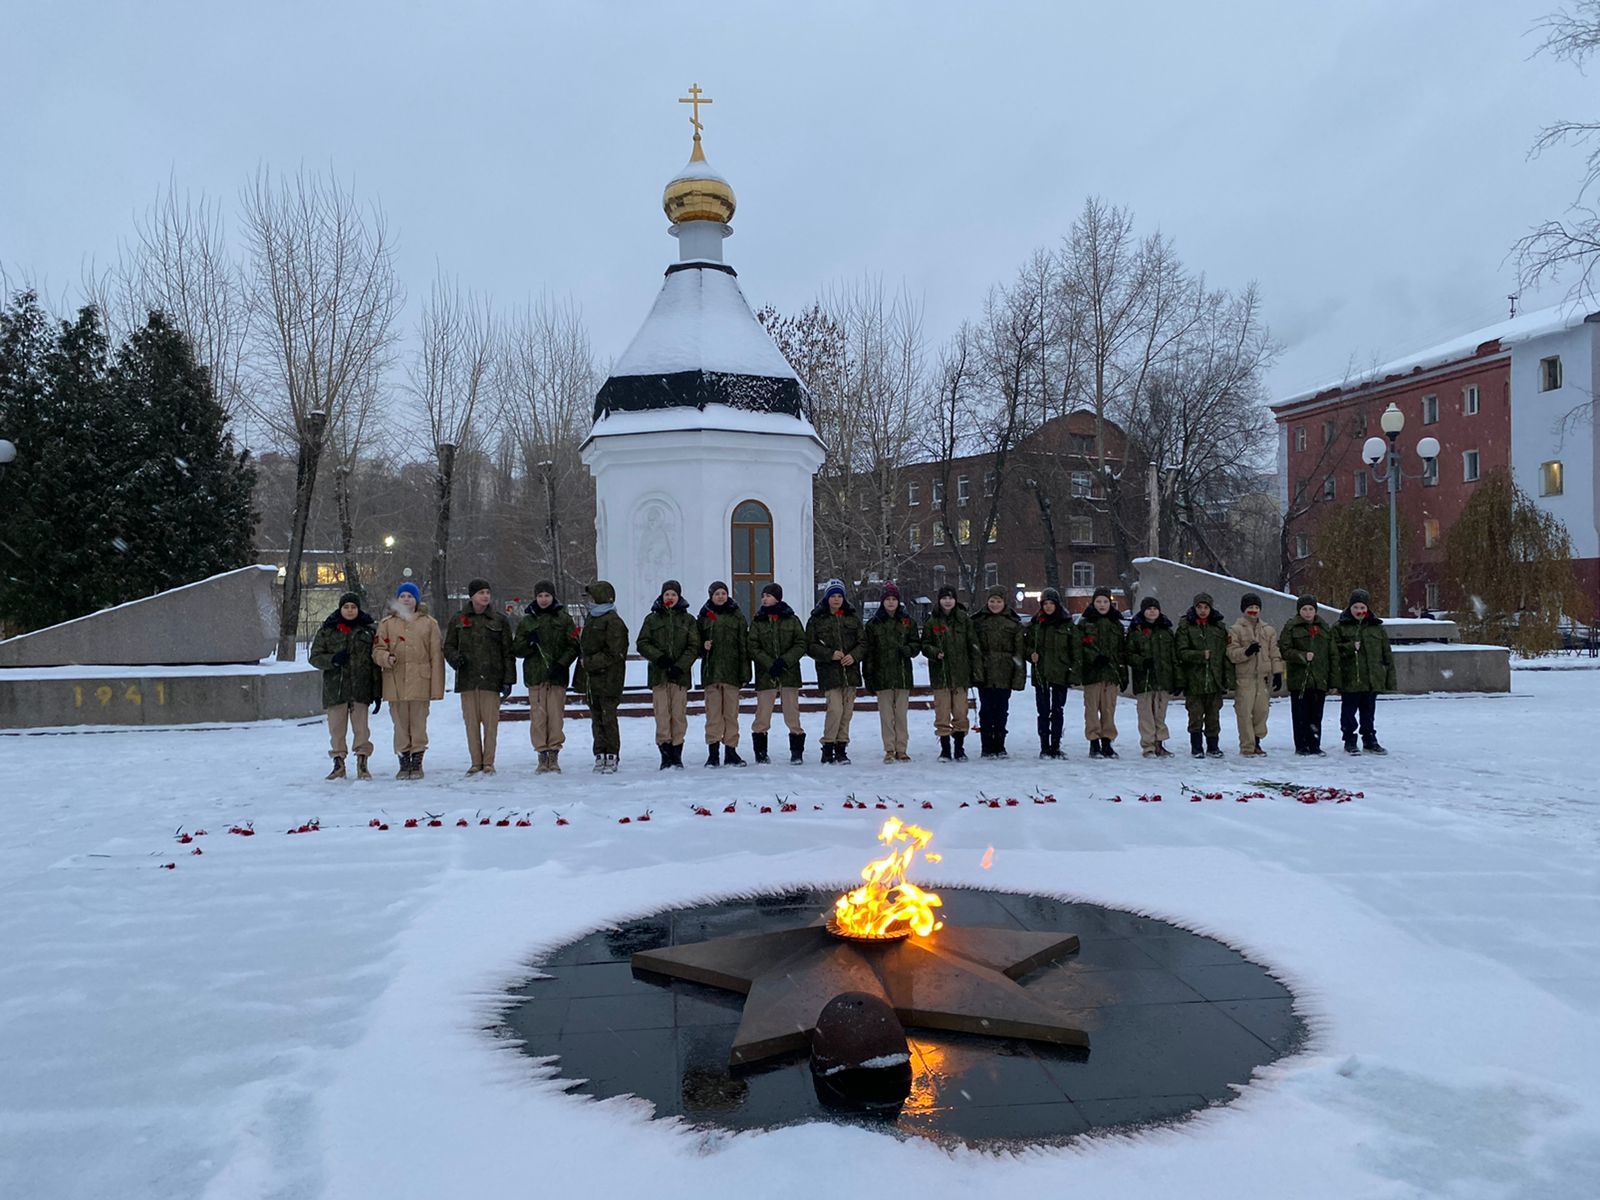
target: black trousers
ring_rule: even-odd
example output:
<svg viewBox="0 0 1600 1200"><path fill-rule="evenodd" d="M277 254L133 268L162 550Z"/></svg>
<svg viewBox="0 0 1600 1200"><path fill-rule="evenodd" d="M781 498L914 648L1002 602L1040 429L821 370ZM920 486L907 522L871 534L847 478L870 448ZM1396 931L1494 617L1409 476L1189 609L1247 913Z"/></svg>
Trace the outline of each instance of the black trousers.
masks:
<svg viewBox="0 0 1600 1200"><path fill-rule="evenodd" d="M619 697L589 697L593 751L595 755L620 753L620 736L618 718Z"/></svg>
<svg viewBox="0 0 1600 1200"><path fill-rule="evenodd" d="M1039 684L1034 687L1036 701L1038 734L1041 739L1049 739L1052 743L1059 744L1063 729L1063 709L1069 689L1067 685Z"/></svg>
<svg viewBox="0 0 1600 1200"><path fill-rule="evenodd" d="M1011 692L1009 688L999 688L979 687L979 723L984 744L992 748L999 748L1003 743L1007 729Z"/></svg>
<svg viewBox="0 0 1600 1200"><path fill-rule="evenodd" d="M1376 692L1342 692L1340 722L1342 736L1347 743L1354 741L1358 727L1363 740L1375 741L1374 713L1377 696Z"/></svg>
<svg viewBox="0 0 1600 1200"><path fill-rule="evenodd" d="M1301 752L1308 752L1320 749L1324 708L1327 692L1309 688L1299 693L1291 693L1290 699L1295 749Z"/></svg>

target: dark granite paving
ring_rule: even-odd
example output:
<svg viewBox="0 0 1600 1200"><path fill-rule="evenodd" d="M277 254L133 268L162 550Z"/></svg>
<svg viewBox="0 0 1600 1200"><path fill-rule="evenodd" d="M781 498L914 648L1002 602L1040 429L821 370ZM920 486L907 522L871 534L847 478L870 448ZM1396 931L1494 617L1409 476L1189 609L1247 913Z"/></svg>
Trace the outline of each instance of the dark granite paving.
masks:
<svg viewBox="0 0 1600 1200"><path fill-rule="evenodd" d="M504 1021L532 1056L560 1055L559 1074L580 1092L602 1098L628 1093L652 1102L658 1116L678 1116L696 1125L749 1130L817 1120L856 1122L903 1134L976 1144L1060 1141L1089 1130L1169 1122L1233 1097L1255 1068L1298 1050L1307 1036L1288 990L1261 967L1219 941L1129 912L1035 896L940 887L946 923L1078 933L1082 949L1062 963L1040 969L1019 981L1029 992L1068 1011L1091 1038L1091 1051L913 1029L913 1091L900 1113L887 1119L840 1115L817 1099L805 1054L752 1070L733 1072L727 1061L744 998L735 994L658 976L636 978L628 962L634 951L805 925L827 909L842 888L822 888L672 910L588 935L533 964L553 978L531 981L516 991Z"/></svg>

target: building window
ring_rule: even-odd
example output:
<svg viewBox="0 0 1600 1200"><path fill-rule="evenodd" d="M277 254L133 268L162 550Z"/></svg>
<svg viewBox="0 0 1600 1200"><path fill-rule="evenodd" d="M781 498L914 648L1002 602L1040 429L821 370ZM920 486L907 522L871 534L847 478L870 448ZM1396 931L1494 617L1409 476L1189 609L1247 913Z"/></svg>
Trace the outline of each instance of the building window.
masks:
<svg viewBox="0 0 1600 1200"><path fill-rule="evenodd" d="M916 506L920 505L920 483L915 481L910 481L907 486L908 506Z"/></svg>
<svg viewBox="0 0 1600 1200"><path fill-rule="evenodd" d="M908 537L909 545L912 551L920 550L921 546L921 526L914 524L908 527Z"/></svg>
<svg viewBox="0 0 1600 1200"><path fill-rule="evenodd" d="M1092 457L1095 452L1095 438L1091 435L1074 433L1068 435L1068 449L1071 454L1083 457Z"/></svg>
<svg viewBox="0 0 1600 1200"><path fill-rule="evenodd" d="M1085 516L1075 516L1070 519L1070 541L1075 544L1092 544L1094 540L1092 518Z"/></svg>
<svg viewBox="0 0 1600 1200"><path fill-rule="evenodd" d="M970 497L970 482L968 476L962 475L958 477L958 484L957 493L959 506L964 506L968 504Z"/></svg>
<svg viewBox="0 0 1600 1200"><path fill-rule="evenodd" d="M1077 561L1072 564L1071 572L1072 584L1073 588L1094 588L1094 563L1085 561Z"/></svg>
<svg viewBox="0 0 1600 1200"><path fill-rule="evenodd" d="M966 564L961 567L962 588L969 592L974 591L976 586L976 564Z"/></svg>
<svg viewBox="0 0 1600 1200"><path fill-rule="evenodd" d="M937 519L933 522L932 531L932 544L935 546L943 546L946 542L946 529L943 521Z"/></svg>
<svg viewBox="0 0 1600 1200"><path fill-rule="evenodd" d="M1559 390L1563 385L1563 377L1561 360L1559 356L1552 356L1540 360L1539 368L1540 372L1540 391Z"/></svg>
<svg viewBox="0 0 1600 1200"><path fill-rule="evenodd" d="M1307 436L1305 426L1297 426L1294 431L1294 447L1297 452L1302 452L1306 450L1307 446Z"/></svg>
<svg viewBox="0 0 1600 1200"><path fill-rule="evenodd" d="M944 503L945 497L945 489L943 480L934 480L931 485L931 503L935 506L940 506Z"/></svg>
<svg viewBox="0 0 1600 1200"><path fill-rule="evenodd" d="M1469 416L1478 414L1480 402L1479 388L1474 384L1463 388L1462 396L1463 400L1463 414Z"/></svg>
<svg viewBox="0 0 1600 1200"><path fill-rule="evenodd" d="M343 585L345 581L345 575L341 566L335 563L320 562L315 565L315 583L320 586L334 586Z"/></svg>
<svg viewBox="0 0 1600 1200"><path fill-rule="evenodd" d="M1366 413L1362 412L1354 415L1354 432L1356 437L1362 437L1366 435L1368 422Z"/></svg>
<svg viewBox="0 0 1600 1200"><path fill-rule="evenodd" d="M989 471L984 474L983 490L984 497L994 497L997 484L997 473L994 471Z"/></svg>
<svg viewBox="0 0 1600 1200"><path fill-rule="evenodd" d="M968 518L959 518L958 531L959 542L963 545L971 544L972 536L972 521Z"/></svg>
<svg viewBox="0 0 1600 1200"><path fill-rule="evenodd" d="M1439 481L1438 458L1423 459L1424 464L1421 479L1423 486L1437 486Z"/></svg>
<svg viewBox="0 0 1600 1200"><path fill-rule="evenodd" d="M1564 490L1563 463L1559 459L1542 463L1540 467L1540 495L1545 496L1557 496L1562 495Z"/></svg>
<svg viewBox="0 0 1600 1200"><path fill-rule="evenodd" d="M1434 548L1439 544L1440 536L1440 521L1435 518L1426 518L1423 523L1424 543L1426 548L1430 549Z"/></svg>
<svg viewBox="0 0 1600 1200"><path fill-rule="evenodd" d="M1439 415L1438 396L1434 394L1423 396L1422 401L1422 424L1429 425L1438 423Z"/></svg>
<svg viewBox="0 0 1600 1200"><path fill-rule="evenodd" d="M997 541L998 527L998 523L996 521L990 523L987 531L986 542L993 543Z"/></svg>
<svg viewBox="0 0 1600 1200"><path fill-rule="evenodd" d="M1307 487L1307 481L1301 480L1294 483L1294 504L1297 506L1304 505Z"/></svg>
<svg viewBox="0 0 1600 1200"><path fill-rule="evenodd" d="M987 588L997 587L999 583L999 567L997 563L985 563L984 572L984 586Z"/></svg>
<svg viewBox="0 0 1600 1200"><path fill-rule="evenodd" d="M1307 559L1310 555L1309 537L1305 534L1295 534L1295 556L1297 560Z"/></svg>
<svg viewBox="0 0 1600 1200"><path fill-rule="evenodd" d="M1333 501L1336 497L1336 481L1334 476L1330 475L1325 478L1322 490L1322 496L1325 501Z"/></svg>
<svg viewBox="0 0 1600 1200"><path fill-rule="evenodd" d="M1367 471L1359 470L1353 474L1353 496L1358 499L1366 497L1368 478Z"/></svg>
<svg viewBox="0 0 1600 1200"><path fill-rule="evenodd" d="M1478 481L1480 473L1479 451L1475 450L1463 451L1463 481L1468 482Z"/></svg>
<svg viewBox="0 0 1600 1200"><path fill-rule="evenodd" d="M936 592L946 586L946 581L947 571L945 565L934 565L932 572L932 578L934 587Z"/></svg>
<svg viewBox="0 0 1600 1200"><path fill-rule="evenodd" d="M1436 581L1430 581L1425 584L1425 597L1424 601L1425 609L1431 613L1436 611L1440 606L1440 587Z"/></svg>
<svg viewBox="0 0 1600 1200"><path fill-rule="evenodd" d="M732 518L733 596L746 613L753 613L758 605L761 587L774 581L773 527L770 511L760 502L749 500L737 505Z"/></svg>
<svg viewBox="0 0 1600 1200"><path fill-rule="evenodd" d="M1073 471L1071 475L1071 497L1076 498L1089 498L1091 491L1091 476L1089 472L1083 471Z"/></svg>
<svg viewBox="0 0 1600 1200"><path fill-rule="evenodd" d="M1333 419L1326 419L1322 425L1322 441L1324 445L1330 445L1334 440L1337 433L1337 422Z"/></svg>

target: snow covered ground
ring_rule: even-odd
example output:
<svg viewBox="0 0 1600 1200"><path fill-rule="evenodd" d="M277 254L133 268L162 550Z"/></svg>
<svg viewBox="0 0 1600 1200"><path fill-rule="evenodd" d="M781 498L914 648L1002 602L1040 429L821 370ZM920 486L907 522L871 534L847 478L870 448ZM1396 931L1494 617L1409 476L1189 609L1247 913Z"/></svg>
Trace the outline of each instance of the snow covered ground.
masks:
<svg viewBox="0 0 1600 1200"><path fill-rule="evenodd" d="M1388 758L1298 760L1287 754L1288 709L1274 703L1267 760L1087 763L1077 740L1063 766L1029 758L1026 713L1009 762L942 768L932 761L927 714L914 714L913 765L880 766L874 715L858 717L851 768L808 766L657 774L646 720L625 721L623 773L598 779L584 768L588 729L573 728L563 777L535 780L524 725L505 726L498 777L469 783L454 702L436 707L425 783L328 783L318 724L0 737L0 1184L4 1198L132 1197L837 1196L889 1179L915 1196L1573 1197L1600 1194L1600 806L1593 788L1600 671L1516 671L1512 695L1399 698L1378 706ZM1178 1126L1004 1157L821 1124L730 1137L650 1120L638 1103L569 1097L484 1027L501 992L541 950L611 920L733 891L849 877L871 855L881 812L841 807L848 793L907 801L946 857L918 881L1044 891L1146 911L1225 939L1277 970L1296 990L1314 1031L1309 1051L1266 1070L1236 1101ZM1349 804L1238 797L1259 778L1364 790ZM476 825L479 815L527 813L531 826ZM978 790L1022 803L996 810L973 804ZM1042 786L1061 802L1032 804ZM208 833L180 845L176 829ZM285 835L316 818L320 831Z"/></svg>

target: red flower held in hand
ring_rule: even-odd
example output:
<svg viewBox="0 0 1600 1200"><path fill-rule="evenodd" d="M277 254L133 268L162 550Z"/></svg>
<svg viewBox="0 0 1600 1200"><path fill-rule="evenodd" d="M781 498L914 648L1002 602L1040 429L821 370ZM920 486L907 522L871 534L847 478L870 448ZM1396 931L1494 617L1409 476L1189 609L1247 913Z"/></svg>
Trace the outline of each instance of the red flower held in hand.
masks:
<svg viewBox="0 0 1600 1200"><path fill-rule="evenodd" d="M463 628L471 628L471 619L468 617L463 617L461 622Z"/></svg>

